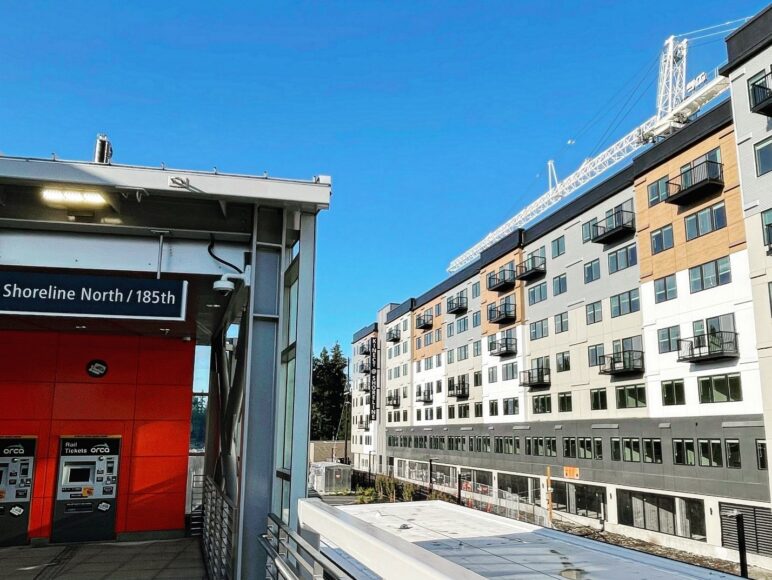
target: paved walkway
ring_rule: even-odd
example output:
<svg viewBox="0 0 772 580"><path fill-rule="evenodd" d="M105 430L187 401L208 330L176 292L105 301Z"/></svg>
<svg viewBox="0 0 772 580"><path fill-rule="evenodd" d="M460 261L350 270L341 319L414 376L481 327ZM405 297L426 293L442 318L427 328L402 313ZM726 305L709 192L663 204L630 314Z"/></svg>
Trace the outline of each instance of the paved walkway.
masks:
<svg viewBox="0 0 772 580"><path fill-rule="evenodd" d="M93 544L53 545L38 547L26 546L22 547L0 548L0 580L122 580L173 579L206 580L205 569L197 537L174 540L145 542L122 542Z"/></svg>

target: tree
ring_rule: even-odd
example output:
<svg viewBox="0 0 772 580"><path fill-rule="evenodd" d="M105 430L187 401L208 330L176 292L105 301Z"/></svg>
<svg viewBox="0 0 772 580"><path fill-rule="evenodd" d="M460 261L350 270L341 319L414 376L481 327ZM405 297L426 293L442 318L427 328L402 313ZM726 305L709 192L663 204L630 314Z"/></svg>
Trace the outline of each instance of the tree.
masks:
<svg viewBox="0 0 772 580"><path fill-rule="evenodd" d="M318 357L314 357L313 366L312 393L311 440L333 440L340 424L341 432L337 434L337 439L341 440L345 437L346 417L341 420L341 415L344 410L345 394L347 378L347 359L343 354L340 346L337 342L332 348L331 354L324 346Z"/></svg>

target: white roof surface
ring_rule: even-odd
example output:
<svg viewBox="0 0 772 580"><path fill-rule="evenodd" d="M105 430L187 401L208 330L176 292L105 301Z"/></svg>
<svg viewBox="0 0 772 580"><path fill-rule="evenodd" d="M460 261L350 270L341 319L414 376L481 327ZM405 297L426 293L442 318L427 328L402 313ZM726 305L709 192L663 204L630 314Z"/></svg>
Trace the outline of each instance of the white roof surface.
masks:
<svg viewBox="0 0 772 580"><path fill-rule="evenodd" d="M722 573L604 543L591 540L439 501L425 501L408 503L353 505L338 508L363 521L412 543L486 578L528 580L542 580L546 578L569 579L618 579L673 580L677 578L728 579L736 577Z"/></svg>

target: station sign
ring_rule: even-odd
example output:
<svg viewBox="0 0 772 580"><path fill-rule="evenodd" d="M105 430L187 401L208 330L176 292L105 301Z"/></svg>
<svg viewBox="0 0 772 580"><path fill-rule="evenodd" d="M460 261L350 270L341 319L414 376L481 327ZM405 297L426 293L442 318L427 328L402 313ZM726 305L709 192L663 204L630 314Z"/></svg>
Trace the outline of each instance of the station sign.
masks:
<svg viewBox="0 0 772 580"><path fill-rule="evenodd" d="M124 277L13 271L0 271L0 314L79 317L167 320L184 320L187 300L187 281L181 280L137 278Z"/></svg>

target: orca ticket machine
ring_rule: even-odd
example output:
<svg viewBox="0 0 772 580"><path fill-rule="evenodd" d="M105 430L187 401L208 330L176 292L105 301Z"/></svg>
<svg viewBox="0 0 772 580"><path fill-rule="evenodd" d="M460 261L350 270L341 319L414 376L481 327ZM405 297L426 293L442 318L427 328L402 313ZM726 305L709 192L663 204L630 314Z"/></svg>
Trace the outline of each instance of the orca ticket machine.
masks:
<svg viewBox="0 0 772 580"><path fill-rule="evenodd" d="M36 439L32 437L2 437L0 441L0 546L22 545L28 543L28 531L34 469L34 459L36 443Z"/></svg>
<svg viewBox="0 0 772 580"><path fill-rule="evenodd" d="M121 437L61 437L59 449L59 465L53 523L51 537L51 542L83 542L115 539L116 505L119 471L118 473Z"/></svg>

